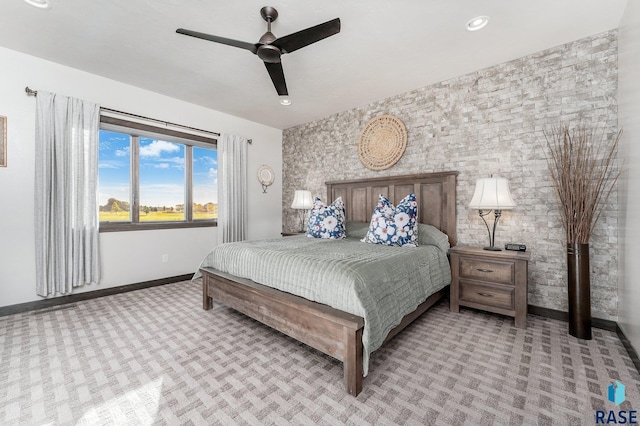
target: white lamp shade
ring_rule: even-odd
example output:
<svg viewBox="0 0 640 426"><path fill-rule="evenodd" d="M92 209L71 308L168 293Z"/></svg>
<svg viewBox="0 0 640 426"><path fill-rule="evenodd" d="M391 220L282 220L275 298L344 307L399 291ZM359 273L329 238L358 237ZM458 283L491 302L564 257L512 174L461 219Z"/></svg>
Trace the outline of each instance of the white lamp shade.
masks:
<svg viewBox="0 0 640 426"><path fill-rule="evenodd" d="M313 201L311 191L305 190L295 190L294 199L292 203L291 208L296 209L306 209L304 210L310 209L313 205Z"/></svg>
<svg viewBox="0 0 640 426"><path fill-rule="evenodd" d="M502 210L513 209L516 205L512 198L510 193L508 180L504 178L482 178L477 180L474 194L470 203L469 207L474 209L487 210L493 209L498 210Z"/></svg>

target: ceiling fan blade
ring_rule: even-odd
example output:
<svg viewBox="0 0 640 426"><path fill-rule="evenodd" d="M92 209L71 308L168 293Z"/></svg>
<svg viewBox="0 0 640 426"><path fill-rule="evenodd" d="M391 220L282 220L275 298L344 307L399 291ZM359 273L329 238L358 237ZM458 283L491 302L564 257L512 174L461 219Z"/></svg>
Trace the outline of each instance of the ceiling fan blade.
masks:
<svg viewBox="0 0 640 426"><path fill-rule="evenodd" d="M341 24L340 19L337 18L330 21L302 30L274 40L271 44L279 48L284 53L289 53L333 35L334 35L340 32Z"/></svg>
<svg viewBox="0 0 640 426"><path fill-rule="evenodd" d="M257 49L259 45L241 41L226 38L208 34L189 30L180 28L176 30L176 34L177 33L193 37L227 45L244 49L248 50L255 54L257 53Z"/></svg>
<svg viewBox="0 0 640 426"><path fill-rule="evenodd" d="M283 96L288 95L283 69L281 62L275 63L270 63L264 62L265 65L278 94L278 95Z"/></svg>

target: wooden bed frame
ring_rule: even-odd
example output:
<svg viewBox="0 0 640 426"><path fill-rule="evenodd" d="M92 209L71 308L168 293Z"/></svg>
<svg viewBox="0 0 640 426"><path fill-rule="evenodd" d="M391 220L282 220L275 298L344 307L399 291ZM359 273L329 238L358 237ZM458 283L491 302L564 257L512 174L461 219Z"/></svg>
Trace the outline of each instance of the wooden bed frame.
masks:
<svg viewBox="0 0 640 426"><path fill-rule="evenodd" d="M211 310L214 299L242 313L343 362L345 387L350 394L356 396L361 392L363 380L362 333L364 322L363 318L284 292L210 268L202 268L203 280L203 309ZM347 220L369 222L379 194L383 194L394 204L410 193L415 193L419 207L419 222L433 225L448 235L452 247L456 242L456 177L459 172L434 173L342 181L326 182L328 199L334 200L341 195L346 207ZM384 342L388 341L448 293L448 286L431 296L414 311L405 316L400 324L391 331Z"/></svg>

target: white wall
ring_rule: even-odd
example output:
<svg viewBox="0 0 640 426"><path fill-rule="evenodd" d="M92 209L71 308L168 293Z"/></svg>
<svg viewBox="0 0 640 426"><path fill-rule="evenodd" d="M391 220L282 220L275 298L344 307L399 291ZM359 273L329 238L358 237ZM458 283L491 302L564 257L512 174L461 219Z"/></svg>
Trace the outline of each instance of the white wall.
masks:
<svg viewBox="0 0 640 426"><path fill-rule="evenodd" d="M634 347L636 351L640 352L640 281L640 264L638 260L638 246L634 245L640 243L640 172L640 1L629 1L619 29L619 69L618 73L619 83L619 124L623 127L622 147L626 164L626 170L621 183L621 191L619 191L620 233L621 254L620 258L619 307L619 325Z"/></svg>
<svg viewBox="0 0 640 426"><path fill-rule="evenodd" d="M134 87L0 47L0 114L8 118L8 167L0 169L0 307L41 299L35 293L33 208L34 204L34 162L35 98L25 95L24 86L88 100L110 108L212 131L237 134L254 140L249 149L249 238L254 239L280 235L281 227L282 130L269 127ZM183 230L138 231L101 234L103 278L100 284L82 287L78 292L89 291L195 272L200 261L217 242L217 228L196 228ZM264 195L256 176L257 168L262 164L269 164L276 172L276 180ZM169 263L162 263L162 254L169 254Z"/></svg>

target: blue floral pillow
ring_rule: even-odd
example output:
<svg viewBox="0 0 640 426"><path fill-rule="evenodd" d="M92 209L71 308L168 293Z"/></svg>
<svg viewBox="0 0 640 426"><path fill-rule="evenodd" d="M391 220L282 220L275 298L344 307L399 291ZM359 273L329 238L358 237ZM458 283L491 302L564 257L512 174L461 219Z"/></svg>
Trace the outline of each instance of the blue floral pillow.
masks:
<svg viewBox="0 0 640 426"><path fill-rule="evenodd" d="M325 206L321 201L320 197L316 197L313 208L310 213L307 229L307 237L330 239L341 239L346 238L345 225L345 208L341 197L338 197L330 206Z"/></svg>
<svg viewBox="0 0 640 426"><path fill-rule="evenodd" d="M362 242L377 244L413 247L417 247L417 204L415 194L409 194L394 207L386 197L380 194L378 204L374 210L368 232Z"/></svg>

